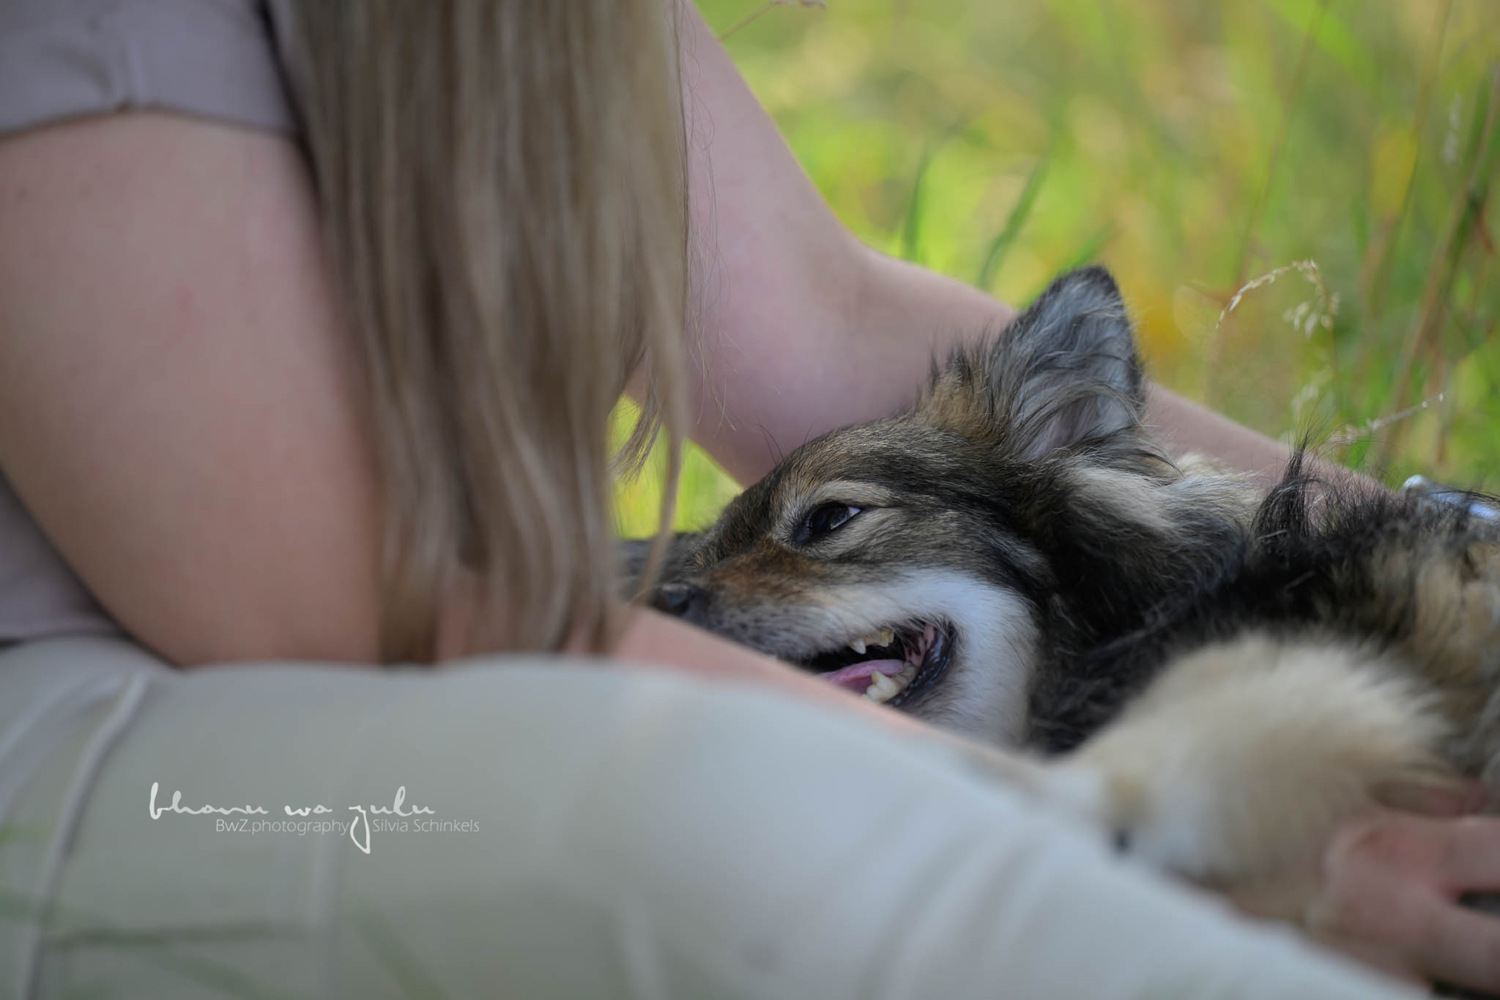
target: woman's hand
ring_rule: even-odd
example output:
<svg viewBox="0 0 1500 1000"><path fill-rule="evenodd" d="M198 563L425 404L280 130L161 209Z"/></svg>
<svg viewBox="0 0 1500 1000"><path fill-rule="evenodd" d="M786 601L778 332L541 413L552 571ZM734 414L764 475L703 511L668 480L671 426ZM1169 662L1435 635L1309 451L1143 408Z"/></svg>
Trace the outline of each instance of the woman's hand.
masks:
<svg viewBox="0 0 1500 1000"><path fill-rule="evenodd" d="M1305 912L1304 923L1312 937L1390 973L1421 981L1437 981L1500 994L1500 918L1458 904L1462 894L1500 889L1500 817L1436 818L1397 812L1380 812L1347 823L1335 836L1324 854L1319 894Z"/></svg>

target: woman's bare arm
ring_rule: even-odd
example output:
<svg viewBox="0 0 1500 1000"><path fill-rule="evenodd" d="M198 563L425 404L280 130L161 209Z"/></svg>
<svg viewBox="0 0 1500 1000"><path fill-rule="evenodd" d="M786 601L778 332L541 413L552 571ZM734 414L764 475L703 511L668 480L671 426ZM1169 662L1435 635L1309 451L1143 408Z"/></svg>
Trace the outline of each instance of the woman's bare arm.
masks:
<svg viewBox="0 0 1500 1000"><path fill-rule="evenodd" d="M336 320L319 247L311 192L300 152L287 137L167 114L131 113L50 126L0 139L0 464L61 553L110 613L140 640L177 664L283 656L373 661L377 654L378 510L350 357Z"/></svg>
<svg viewBox="0 0 1500 1000"><path fill-rule="evenodd" d="M620 641L611 653L626 662L649 667L670 666L716 680L773 688L789 696L818 703L834 709L864 715L898 732L921 734L933 739L954 740L920 720L819 680L812 675L764 655L730 643L678 619L647 609L633 610Z"/></svg>

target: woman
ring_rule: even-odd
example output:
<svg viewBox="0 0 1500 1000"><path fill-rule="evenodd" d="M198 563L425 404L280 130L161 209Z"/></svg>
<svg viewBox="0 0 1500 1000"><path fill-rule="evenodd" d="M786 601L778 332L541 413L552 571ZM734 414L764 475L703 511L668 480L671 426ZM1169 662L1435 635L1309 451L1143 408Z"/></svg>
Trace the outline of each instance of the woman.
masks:
<svg viewBox="0 0 1500 1000"><path fill-rule="evenodd" d="M645 0L383 2L4 0L0 8L0 459L9 486L3 637L18 642L0 664L3 823L46 835L5 844L0 877L27 914L0 939L21 996L93 982L154 996L229 983L313 994L748 995L952 994L1143 996L1212 985L1233 995L1373 996L1378 987L1121 868L965 766L902 719L650 611L625 612L612 597L605 417L626 381L675 446L689 433L747 481L769 466L764 435L783 442L900 407L946 331L994 328L1011 312L973 289L867 251L833 220L695 12ZM1313 929L1398 971L1500 989L1500 929L1451 905L1456 891L1491 887L1498 832L1488 822L1379 817L1347 829L1331 854ZM1283 460L1276 446L1160 390L1152 414L1176 442L1267 474ZM177 667L250 661L422 661L499 651L513 656L424 674L271 664L170 673L127 642L59 636L117 630ZM572 670L539 652L606 652L621 670ZM240 824L347 817L349 829L243 829Z"/></svg>

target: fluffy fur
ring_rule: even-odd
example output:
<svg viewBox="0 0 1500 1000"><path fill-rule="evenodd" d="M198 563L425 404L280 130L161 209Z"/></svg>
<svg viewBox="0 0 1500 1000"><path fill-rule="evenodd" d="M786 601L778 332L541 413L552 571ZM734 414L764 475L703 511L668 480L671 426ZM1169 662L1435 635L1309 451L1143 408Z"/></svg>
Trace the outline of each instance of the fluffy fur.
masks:
<svg viewBox="0 0 1500 1000"><path fill-rule="evenodd" d="M734 501L709 531L679 538L651 602L736 641L829 676L858 662L863 639L889 628L897 637L876 656L904 655L920 671L891 703L938 725L1052 759L1034 791L1096 824L1119 845L1162 867L1218 884L1268 879L1306 862L1336 823L1391 789L1453 782L1460 775L1500 779L1500 525L1455 507L1315 482L1298 459L1263 500L1240 479L1193 461L1173 462L1143 426L1144 382L1125 308L1113 280L1100 268L1063 276L1002 335L937 367L918 404L897 417L832 432L801 447ZM919 639L929 625L943 640L935 648Z"/></svg>

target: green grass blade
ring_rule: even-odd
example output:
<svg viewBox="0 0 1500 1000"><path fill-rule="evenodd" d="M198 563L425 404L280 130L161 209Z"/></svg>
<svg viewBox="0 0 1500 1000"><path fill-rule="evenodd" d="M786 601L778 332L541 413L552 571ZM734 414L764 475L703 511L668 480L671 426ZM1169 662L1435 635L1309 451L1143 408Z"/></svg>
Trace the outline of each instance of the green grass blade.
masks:
<svg viewBox="0 0 1500 1000"><path fill-rule="evenodd" d="M923 155L919 163L913 180L901 231L901 259L921 264L921 239L923 218L925 213L924 181L927 170L931 162L933 150L927 150Z"/></svg>
<svg viewBox="0 0 1500 1000"><path fill-rule="evenodd" d="M1310 32L1312 40L1317 47L1346 70L1355 81L1367 92L1375 92L1379 86L1380 72L1377 61L1349 27L1333 10L1319 11L1313 0L1269 0L1269 7L1299 33Z"/></svg>
<svg viewBox="0 0 1500 1000"><path fill-rule="evenodd" d="M993 276L998 270L1008 251L1018 236L1031 212L1046 175L1051 155L1044 155L1031 170L1018 199L1008 216L1001 230L989 244L976 279L977 287L990 292Z"/></svg>

